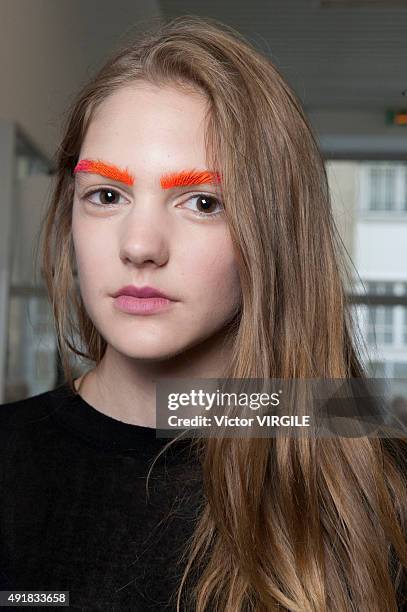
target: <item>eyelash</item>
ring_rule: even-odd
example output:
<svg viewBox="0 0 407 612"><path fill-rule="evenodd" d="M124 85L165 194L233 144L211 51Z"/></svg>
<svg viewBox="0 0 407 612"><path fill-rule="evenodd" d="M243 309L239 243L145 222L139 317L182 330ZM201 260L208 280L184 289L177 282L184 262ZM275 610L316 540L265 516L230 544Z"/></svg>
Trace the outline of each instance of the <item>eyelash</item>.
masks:
<svg viewBox="0 0 407 612"><path fill-rule="evenodd" d="M95 189L88 192L83 195L82 199L86 199L95 194L104 191L109 191L120 196L122 195L120 192L114 189L106 188L98 188L100 189ZM223 207L221 210L214 213L206 213L198 211L192 211L196 216L200 217L204 217L210 219L216 218L223 213ZM197 198L201 196L213 198L217 203L218 205L222 206L221 201L216 197L211 194L197 193L198 194L191 195L189 199L193 198ZM97 207L102 208L112 208L118 206L118 204L97 204L89 200L89 203Z"/></svg>

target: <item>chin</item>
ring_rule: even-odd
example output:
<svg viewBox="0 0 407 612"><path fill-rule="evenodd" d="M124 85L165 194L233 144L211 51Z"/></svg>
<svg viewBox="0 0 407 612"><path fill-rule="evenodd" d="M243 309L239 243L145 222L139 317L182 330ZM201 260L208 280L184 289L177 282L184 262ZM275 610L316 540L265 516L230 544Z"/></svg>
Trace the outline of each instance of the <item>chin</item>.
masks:
<svg viewBox="0 0 407 612"><path fill-rule="evenodd" d="M153 338L142 338L136 333L132 339L128 334L126 338L121 338L117 336L111 338L104 336L111 347L118 353L132 359L150 361L164 361L184 352L187 348L183 343L177 342L175 333L173 341L164 341L160 334L156 334Z"/></svg>

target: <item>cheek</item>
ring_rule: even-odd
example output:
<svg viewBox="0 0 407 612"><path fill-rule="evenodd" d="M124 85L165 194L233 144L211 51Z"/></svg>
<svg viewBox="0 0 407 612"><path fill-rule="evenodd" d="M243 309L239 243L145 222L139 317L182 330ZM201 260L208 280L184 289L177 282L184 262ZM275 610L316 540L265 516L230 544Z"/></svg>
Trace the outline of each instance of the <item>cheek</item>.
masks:
<svg viewBox="0 0 407 612"><path fill-rule="evenodd" d="M194 288L195 295L203 304L214 303L221 307L228 307L240 300L240 282L236 260L234 255L232 243L229 237L224 237L220 240L197 242L191 247L187 260L183 262L182 269L187 272L189 288Z"/></svg>
<svg viewBox="0 0 407 612"><path fill-rule="evenodd" d="M106 237L82 220L77 225L73 218L72 229L72 236L74 249L81 289L85 293L92 293L92 286L96 289L101 286L108 273L108 263L113 261L109 251L109 241Z"/></svg>

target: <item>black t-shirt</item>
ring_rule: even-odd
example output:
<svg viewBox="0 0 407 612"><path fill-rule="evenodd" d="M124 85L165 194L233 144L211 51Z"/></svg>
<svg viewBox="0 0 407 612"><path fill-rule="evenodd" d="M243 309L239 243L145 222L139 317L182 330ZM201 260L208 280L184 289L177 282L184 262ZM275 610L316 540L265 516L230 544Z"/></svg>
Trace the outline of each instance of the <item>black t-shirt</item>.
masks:
<svg viewBox="0 0 407 612"><path fill-rule="evenodd" d="M178 563L187 541L193 533L203 500L201 470L189 440L178 441L160 456L151 471L147 498L146 477L153 460L170 439L157 438L155 429L125 423L102 413L71 391L67 383L55 389L23 400L0 405L0 590L39 591L69 591L69 609L87 611L125 611L176 610L175 599L169 600L179 584L185 566L183 562ZM62 606L48 609L63 610Z"/></svg>

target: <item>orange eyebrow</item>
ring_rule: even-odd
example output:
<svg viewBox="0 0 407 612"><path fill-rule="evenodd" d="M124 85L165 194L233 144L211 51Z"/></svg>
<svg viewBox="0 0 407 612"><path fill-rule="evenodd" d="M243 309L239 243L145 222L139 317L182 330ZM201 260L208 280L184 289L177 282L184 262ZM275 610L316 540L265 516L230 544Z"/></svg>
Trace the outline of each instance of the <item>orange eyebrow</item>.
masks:
<svg viewBox="0 0 407 612"><path fill-rule="evenodd" d="M180 172L170 173L163 175L160 180L161 186L163 189L167 189L178 186L186 186L210 183L221 183L220 173L216 172L212 172L207 170L201 171L196 170L185 170Z"/></svg>
<svg viewBox="0 0 407 612"><path fill-rule="evenodd" d="M163 189L169 189L173 187L179 187L211 183L216 184L221 182L220 174L217 172L213 172L206 170L201 171L193 169L169 173L162 175L160 179L160 184ZM76 165L73 172L88 172L98 174L119 182L130 185L134 184L134 176L126 169L122 169L111 163L103 162L99 160L82 159Z"/></svg>
<svg viewBox="0 0 407 612"><path fill-rule="evenodd" d="M76 165L73 172L75 173L80 172L88 172L97 174L128 185L133 185L134 181L134 177L125 169L122 169L113 164L104 162L97 160L81 159Z"/></svg>

